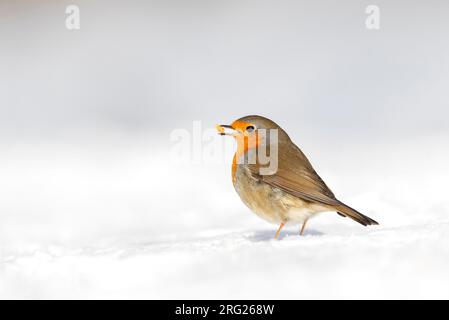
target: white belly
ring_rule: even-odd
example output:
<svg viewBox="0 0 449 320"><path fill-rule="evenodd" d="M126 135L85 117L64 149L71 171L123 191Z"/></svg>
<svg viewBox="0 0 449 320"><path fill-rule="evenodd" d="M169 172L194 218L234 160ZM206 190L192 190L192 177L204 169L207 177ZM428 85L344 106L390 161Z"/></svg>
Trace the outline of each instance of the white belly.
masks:
<svg viewBox="0 0 449 320"><path fill-rule="evenodd" d="M308 202L296 197L286 194L282 199L283 204L287 209L285 213L285 218L286 223L301 223L321 212L328 211L328 209L322 205L315 203Z"/></svg>
<svg viewBox="0 0 449 320"><path fill-rule="evenodd" d="M303 207L299 208L291 208L287 213L287 224L292 223L301 223L316 215L320 212L325 211L326 210L321 210L318 208Z"/></svg>

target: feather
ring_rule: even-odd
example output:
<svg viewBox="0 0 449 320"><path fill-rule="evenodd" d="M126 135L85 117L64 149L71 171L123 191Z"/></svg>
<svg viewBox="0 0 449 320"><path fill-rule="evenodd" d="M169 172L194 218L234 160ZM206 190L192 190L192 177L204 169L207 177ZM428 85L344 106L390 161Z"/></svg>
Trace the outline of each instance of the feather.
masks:
<svg viewBox="0 0 449 320"><path fill-rule="evenodd" d="M287 193L304 200L325 205L331 210L337 211L340 215L349 217L362 225L369 225L378 224L377 222L336 199L333 193L316 172L306 157L302 152L287 136L287 139L281 139L278 144L278 166L277 171L270 175L261 175L260 170L263 166L258 163L245 165L250 171L254 178L271 186L282 190Z"/></svg>

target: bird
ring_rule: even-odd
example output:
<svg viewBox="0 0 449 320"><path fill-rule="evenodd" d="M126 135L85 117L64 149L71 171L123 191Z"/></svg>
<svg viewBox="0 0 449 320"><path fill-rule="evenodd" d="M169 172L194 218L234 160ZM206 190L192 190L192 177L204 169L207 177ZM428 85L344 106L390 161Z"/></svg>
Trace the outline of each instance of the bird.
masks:
<svg viewBox="0 0 449 320"><path fill-rule="evenodd" d="M281 127L273 121L265 117L257 115L249 115L235 120L229 125L216 125L216 129L220 135L231 136L237 140L237 150L234 155L232 163L232 183L240 198L247 207L257 215L268 222L279 225L274 237L278 239L283 227L288 224L302 224L299 234L303 236L308 220L322 212L333 211L344 217L348 217L365 226L372 225L378 225L378 222L350 207L339 200L316 172L307 158L301 150ZM266 159L275 162L275 167L270 169L271 164ZM261 161L262 150L265 152L265 161Z"/></svg>

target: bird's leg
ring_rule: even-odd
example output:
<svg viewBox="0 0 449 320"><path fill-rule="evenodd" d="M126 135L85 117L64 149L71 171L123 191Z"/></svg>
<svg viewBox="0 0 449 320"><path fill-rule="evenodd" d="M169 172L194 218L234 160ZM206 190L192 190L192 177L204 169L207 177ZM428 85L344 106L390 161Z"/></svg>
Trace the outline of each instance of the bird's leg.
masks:
<svg viewBox="0 0 449 320"><path fill-rule="evenodd" d="M276 234L275 235L274 239L277 239L280 233L282 228L283 228L284 224L285 223L281 223L278 229L277 230Z"/></svg>
<svg viewBox="0 0 449 320"><path fill-rule="evenodd" d="M303 223L303 224L300 231L300 232L301 237L304 233L305 227L308 220L307 218Z"/></svg>

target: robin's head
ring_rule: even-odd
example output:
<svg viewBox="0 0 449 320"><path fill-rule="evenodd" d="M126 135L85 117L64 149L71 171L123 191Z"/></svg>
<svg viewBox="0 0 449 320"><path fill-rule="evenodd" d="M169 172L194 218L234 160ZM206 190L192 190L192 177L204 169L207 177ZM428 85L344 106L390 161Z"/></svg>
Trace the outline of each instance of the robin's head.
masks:
<svg viewBox="0 0 449 320"><path fill-rule="evenodd" d="M236 141L247 141L251 144L251 141L253 141L252 145L249 145L248 148L249 149L256 147L261 143L261 138L262 136L261 131L266 132L273 129L278 131L279 137L281 139L289 139L288 136L283 129L270 119L261 116L255 115L249 115L236 120L229 125L217 125L216 128L220 135L228 135L232 136L238 140Z"/></svg>
<svg viewBox="0 0 449 320"><path fill-rule="evenodd" d="M276 131L276 143L281 143L291 141L286 132L272 120L259 116L254 116L247 116L236 120L229 125L217 125L216 127L219 134L222 135L233 136L237 142L237 154L245 153L250 150L256 149L260 146L269 145L273 142L270 138L271 136L272 130Z"/></svg>
<svg viewBox="0 0 449 320"><path fill-rule="evenodd" d="M233 180L235 183L235 174L237 164L257 164L261 165L260 170L260 174L272 174L276 172L278 167L278 149L285 143L291 143L290 139L283 129L278 126L275 122L261 116L252 115L243 117L233 122L229 125L216 125L219 134L233 136L237 142L237 150L234 157L233 166Z"/></svg>

